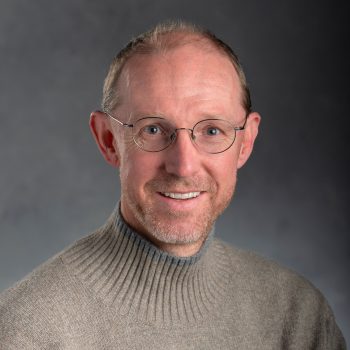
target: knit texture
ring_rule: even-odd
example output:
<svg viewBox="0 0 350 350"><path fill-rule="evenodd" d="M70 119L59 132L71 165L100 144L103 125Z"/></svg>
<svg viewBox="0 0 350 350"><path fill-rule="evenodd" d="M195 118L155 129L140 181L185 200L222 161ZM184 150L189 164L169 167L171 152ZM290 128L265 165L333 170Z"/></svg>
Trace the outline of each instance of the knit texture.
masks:
<svg viewBox="0 0 350 350"><path fill-rule="evenodd" d="M172 256L154 246L129 228L116 210L106 224L96 232L74 244L39 267L23 280L0 296L0 349L215 349L328 349L345 349L345 342L334 320L333 314L324 298L309 282L292 272L254 254L231 247L216 239L211 234L198 254L187 259Z"/></svg>

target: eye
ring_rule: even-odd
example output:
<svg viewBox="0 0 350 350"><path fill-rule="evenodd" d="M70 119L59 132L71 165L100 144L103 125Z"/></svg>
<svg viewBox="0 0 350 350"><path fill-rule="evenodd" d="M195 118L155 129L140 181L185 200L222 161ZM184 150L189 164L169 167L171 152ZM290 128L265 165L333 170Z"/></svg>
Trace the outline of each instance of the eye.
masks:
<svg viewBox="0 0 350 350"><path fill-rule="evenodd" d="M210 136L216 136L220 134L221 133L219 129L215 127L208 127L206 130L206 134Z"/></svg>
<svg viewBox="0 0 350 350"><path fill-rule="evenodd" d="M155 135L161 132L161 130L159 126L155 125L148 125L143 128L143 132L151 135Z"/></svg>

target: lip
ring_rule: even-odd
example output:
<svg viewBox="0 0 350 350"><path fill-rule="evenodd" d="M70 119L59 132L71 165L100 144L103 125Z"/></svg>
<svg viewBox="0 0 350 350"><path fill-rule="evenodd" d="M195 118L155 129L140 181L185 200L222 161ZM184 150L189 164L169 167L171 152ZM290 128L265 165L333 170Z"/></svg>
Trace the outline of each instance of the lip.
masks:
<svg viewBox="0 0 350 350"><path fill-rule="evenodd" d="M157 192L159 202L163 208L165 208L164 207L173 211L188 211L193 210L204 200L206 192L200 191L168 191L167 189L166 193L177 193L182 194L194 192L200 192L200 194L196 197L184 199L179 199L168 197L162 194L163 192Z"/></svg>
<svg viewBox="0 0 350 350"><path fill-rule="evenodd" d="M188 191L184 192L172 191L167 191L165 192L161 192L160 194L166 197L169 197L173 199L184 200L186 200L196 198L200 195L201 192L199 191Z"/></svg>
<svg viewBox="0 0 350 350"><path fill-rule="evenodd" d="M164 193L168 193L179 194L183 195L184 194L195 193L199 193L199 195L200 195L205 192L197 189L192 189L194 190L167 190L157 191L160 195L164 195Z"/></svg>

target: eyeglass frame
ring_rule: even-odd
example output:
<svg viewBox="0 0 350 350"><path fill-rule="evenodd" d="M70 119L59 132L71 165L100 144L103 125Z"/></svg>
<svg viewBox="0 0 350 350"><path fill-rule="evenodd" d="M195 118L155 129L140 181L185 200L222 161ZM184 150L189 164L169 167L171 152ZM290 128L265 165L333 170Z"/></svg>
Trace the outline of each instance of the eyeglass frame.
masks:
<svg viewBox="0 0 350 350"><path fill-rule="evenodd" d="M133 140L136 145L142 150L146 152L150 152L154 153L163 151L172 145L176 141L177 137L177 130L187 130L191 132L191 136L190 136L192 143L193 141L198 148L198 146L196 143L193 131L197 124L204 121L209 120L222 120L227 122L231 124L232 123L224 119L216 118L209 118L198 121L192 128L175 128L170 136L171 142L165 147L160 150L153 151L142 148L136 141L133 133ZM125 123L121 121L106 111L101 111L105 114L120 124L121 126L129 128L133 128L136 123L141 120L148 118L162 119L168 121L168 119L162 117L156 116L146 116L139 119L133 124ZM212 154L219 154L224 152L231 148L234 143L236 139L236 132L239 131L244 130L247 122L248 117L250 113L246 113L244 124L241 126L236 127L232 125L235 132L235 136L231 144L227 148L222 151L218 152L208 152L204 151L205 153ZM175 135L175 137L171 136Z"/></svg>

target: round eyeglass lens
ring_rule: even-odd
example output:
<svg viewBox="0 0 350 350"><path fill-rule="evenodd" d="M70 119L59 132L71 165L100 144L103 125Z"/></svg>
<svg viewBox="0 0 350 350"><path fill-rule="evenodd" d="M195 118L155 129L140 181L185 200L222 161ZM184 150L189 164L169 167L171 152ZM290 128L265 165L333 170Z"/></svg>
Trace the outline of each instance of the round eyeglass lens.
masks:
<svg viewBox="0 0 350 350"><path fill-rule="evenodd" d="M133 131L133 138L136 144L145 151L156 152L160 151L164 149L170 145L172 141L171 136L174 132L174 128L171 123L166 120L162 118L156 117L147 117L139 120L134 124Z"/></svg>
<svg viewBox="0 0 350 350"><path fill-rule="evenodd" d="M226 150L231 147L235 140L236 131L233 125L229 122L225 120L219 119L207 119L199 122L195 125L193 129L194 141L198 146L202 150L208 153L220 153Z"/></svg>

